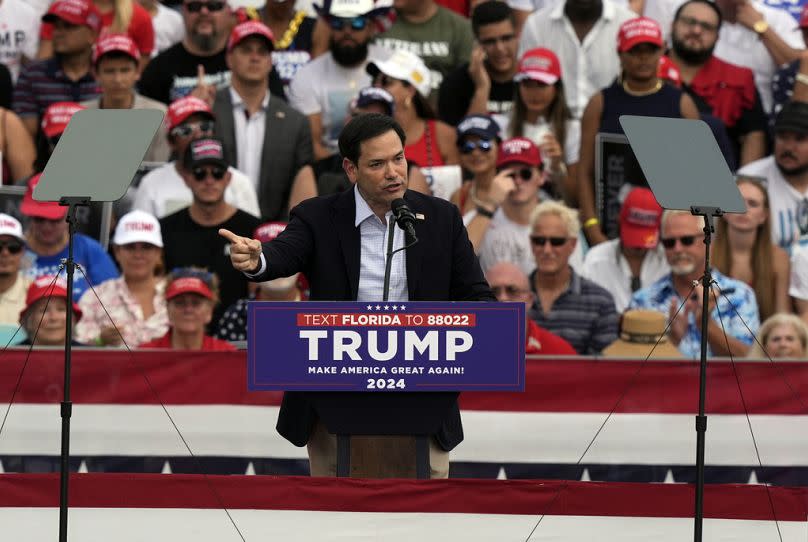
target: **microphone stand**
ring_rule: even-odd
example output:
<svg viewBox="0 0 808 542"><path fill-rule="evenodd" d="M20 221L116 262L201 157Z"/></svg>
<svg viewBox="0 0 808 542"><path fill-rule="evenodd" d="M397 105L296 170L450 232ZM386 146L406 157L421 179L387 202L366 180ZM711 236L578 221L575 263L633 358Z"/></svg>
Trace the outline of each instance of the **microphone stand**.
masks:
<svg viewBox="0 0 808 542"><path fill-rule="evenodd" d="M74 236L76 228L76 209L80 206L88 206L90 202L90 197L63 197L58 204L69 207L66 217L68 225L68 257L65 262L67 281L67 297L66 330L64 365L63 400L60 405L61 419L60 488L59 525L59 542L67 542L69 465L70 453L70 422L72 413L71 390L72 345L73 335L73 293L74 273L76 264L73 258L74 252Z"/></svg>

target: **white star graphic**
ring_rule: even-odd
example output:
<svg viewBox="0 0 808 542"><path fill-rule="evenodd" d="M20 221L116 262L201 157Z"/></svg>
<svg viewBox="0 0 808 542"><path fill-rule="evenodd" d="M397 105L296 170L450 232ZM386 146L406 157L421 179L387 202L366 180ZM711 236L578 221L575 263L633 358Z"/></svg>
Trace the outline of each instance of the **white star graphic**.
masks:
<svg viewBox="0 0 808 542"><path fill-rule="evenodd" d="M385 305L384 308L384 310L389 310L389 305Z"/></svg>
<svg viewBox="0 0 808 542"><path fill-rule="evenodd" d="M393 305L392 307L393 311L395 311L399 308L398 307L397 305Z"/></svg>
<svg viewBox="0 0 808 542"><path fill-rule="evenodd" d="M376 305L376 310L381 310L381 306L380 305Z"/></svg>
<svg viewBox="0 0 808 542"><path fill-rule="evenodd" d="M399 308L399 309L403 311L403 309L404 311L406 307L404 305L400 305Z"/></svg>
<svg viewBox="0 0 808 542"><path fill-rule="evenodd" d="M373 306L372 308L372 305L369 305L367 306L367 310L370 310L368 311L372 310Z"/></svg>

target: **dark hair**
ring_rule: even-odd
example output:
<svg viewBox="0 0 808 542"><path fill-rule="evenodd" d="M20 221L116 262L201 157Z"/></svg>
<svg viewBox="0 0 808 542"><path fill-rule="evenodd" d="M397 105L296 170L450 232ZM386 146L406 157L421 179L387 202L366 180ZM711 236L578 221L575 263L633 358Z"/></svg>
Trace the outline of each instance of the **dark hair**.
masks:
<svg viewBox="0 0 808 542"><path fill-rule="evenodd" d="M556 89L556 95L553 101L549 104L545 120L551 126L551 131L556 138L563 149L566 147L567 127L567 122L573 118L565 98L564 86L561 78L554 85ZM519 83L515 83L515 94L511 114L511 119L509 125L509 130L511 137L520 137L524 136L524 125L526 121L527 113L527 108L521 98L519 87Z"/></svg>
<svg viewBox="0 0 808 542"><path fill-rule="evenodd" d="M377 113L369 113L352 118L343 129L339 137L338 144L341 155L355 164L358 163L361 142L380 136L394 130L404 146L406 138L403 129L392 117Z"/></svg>
<svg viewBox="0 0 808 542"><path fill-rule="evenodd" d="M515 19L512 8L506 2L499 0L486 0L475 7L471 15L471 23L474 36L478 36L480 27L484 25L498 23L504 21L510 21L516 27Z"/></svg>
<svg viewBox="0 0 808 542"><path fill-rule="evenodd" d="M720 29L723 19L721 12L717 6L713 1L709 0L687 0L676 9L673 20L674 22L678 20L683 9L687 6L693 4L698 4L705 5L712 9L715 13L718 19L717 29Z"/></svg>

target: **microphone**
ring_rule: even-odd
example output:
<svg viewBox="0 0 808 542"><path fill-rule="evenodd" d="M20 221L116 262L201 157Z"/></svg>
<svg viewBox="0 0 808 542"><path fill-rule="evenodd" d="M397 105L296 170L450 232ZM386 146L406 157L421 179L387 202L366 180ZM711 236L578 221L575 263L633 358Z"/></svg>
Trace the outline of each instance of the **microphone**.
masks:
<svg viewBox="0 0 808 542"><path fill-rule="evenodd" d="M417 241L414 226L416 219L414 213L412 212L403 198L398 198L391 202L391 210L398 226L408 234L413 240L413 242Z"/></svg>

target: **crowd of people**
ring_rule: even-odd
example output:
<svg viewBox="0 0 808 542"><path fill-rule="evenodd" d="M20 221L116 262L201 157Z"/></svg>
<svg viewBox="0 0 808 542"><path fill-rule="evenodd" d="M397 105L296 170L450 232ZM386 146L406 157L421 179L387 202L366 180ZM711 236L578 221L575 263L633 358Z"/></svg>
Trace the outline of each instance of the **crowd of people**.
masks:
<svg viewBox="0 0 808 542"><path fill-rule="evenodd" d="M449 200L457 206L486 278L498 300L526 303L528 354L641 356L657 344L657 355L696 358L705 333L711 355L805 358L808 312L808 7L798 14L754 0L331 0L271 0L262 9L231 8L225 0L186 0L169 6L154 0L0 0L0 125L3 184L27 186L18 213L0 214L0 325L23 327L20 338L33 345L63 345L65 316L72 309L76 345L227 350L246 337L246 307L249 300L305 301L308 287L303 275L254 284L231 266L228 242L218 229L268 242L282 230L292 208L310 197L353 189L336 144L343 126L354 116L377 112L394 118L406 134L409 188ZM69 307L61 273L67 250L66 207L33 200L33 189L72 115L83 109L158 109L166 116L144 159L144 173L118 209L109 251L89 235L76 235L75 306ZM622 185L610 203L599 192L597 134L624 134L618 118L623 114L704 120L713 132L747 206L746 214L728 214L718 219L712 256L714 296L704 308L699 284L705 260L702 219L685 212L661 210L634 156L626 155ZM612 224L605 204L621 209ZM707 330L700 327L703 310L709 311Z"/></svg>

